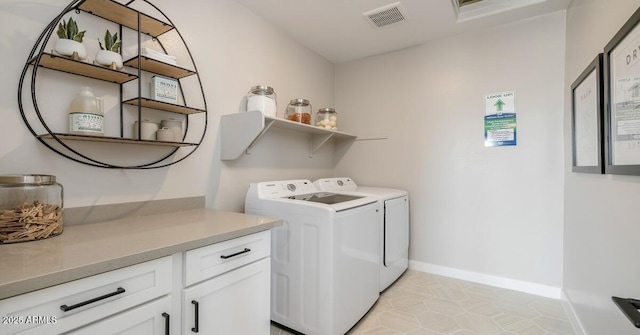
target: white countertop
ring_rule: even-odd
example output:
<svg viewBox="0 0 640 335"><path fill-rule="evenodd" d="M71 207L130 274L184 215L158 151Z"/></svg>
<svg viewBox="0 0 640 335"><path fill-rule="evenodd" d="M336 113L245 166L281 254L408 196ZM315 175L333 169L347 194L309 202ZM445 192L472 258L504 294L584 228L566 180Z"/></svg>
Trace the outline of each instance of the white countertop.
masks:
<svg viewBox="0 0 640 335"><path fill-rule="evenodd" d="M65 227L61 235L43 240L13 244L0 245L0 299L17 295L123 267L139 263L265 230L282 224L280 219L230 212L215 211L208 209L193 210L164 214L128 218L99 223Z"/></svg>

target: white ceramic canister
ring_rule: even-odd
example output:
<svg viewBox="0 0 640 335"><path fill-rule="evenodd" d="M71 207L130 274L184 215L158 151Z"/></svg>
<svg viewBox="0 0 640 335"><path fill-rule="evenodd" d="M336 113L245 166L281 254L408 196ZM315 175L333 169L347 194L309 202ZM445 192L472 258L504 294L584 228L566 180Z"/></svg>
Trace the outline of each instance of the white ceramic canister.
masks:
<svg viewBox="0 0 640 335"><path fill-rule="evenodd" d="M142 120L140 127L140 140L156 140L156 133L158 129L158 124L147 120ZM134 139L138 139L138 126L139 122L135 120L134 125Z"/></svg>
<svg viewBox="0 0 640 335"><path fill-rule="evenodd" d="M177 141L178 142L183 140L182 122L171 118L166 120L162 120L160 126L162 128L166 128L170 129L173 133L173 141Z"/></svg>
<svg viewBox="0 0 640 335"><path fill-rule="evenodd" d="M174 132L170 129L166 127L165 127L158 129L156 133L156 137L158 141L162 141L171 142L175 141L174 136Z"/></svg>
<svg viewBox="0 0 640 335"><path fill-rule="evenodd" d="M276 117L277 108L276 105L276 94L273 88L269 86L252 86L246 97L246 106L245 111L249 111L258 110L262 112L266 116L272 117Z"/></svg>

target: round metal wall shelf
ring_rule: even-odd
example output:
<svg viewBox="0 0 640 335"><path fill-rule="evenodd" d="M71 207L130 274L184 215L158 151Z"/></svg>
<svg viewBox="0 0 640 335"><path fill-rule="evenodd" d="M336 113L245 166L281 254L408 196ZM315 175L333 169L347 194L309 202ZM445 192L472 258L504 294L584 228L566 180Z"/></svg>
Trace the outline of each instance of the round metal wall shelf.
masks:
<svg viewBox="0 0 640 335"><path fill-rule="evenodd" d="M21 115L30 132L45 146L63 156L79 163L96 167L119 169L152 169L165 167L178 163L193 154L203 141L207 128L207 112L204 90L193 58L181 34L165 14L147 0L133 0L124 5L111 0L74 0L57 16L48 24L37 40L29 55L21 75L18 88L18 102ZM36 97L36 88L44 89L36 84L40 69L48 69L110 83L119 86L120 128L120 136L86 136L53 131L46 123ZM117 24L119 28L119 36L123 37L123 29L129 29L137 34L137 55L124 61L124 70L116 70L87 62L77 60L46 51L47 44L63 17L72 11L76 14L86 13ZM143 109L166 112L184 117L184 131L182 141L169 142L124 137L124 106L137 109L137 121L143 120ZM142 37L150 38L167 54L160 37L172 31L179 37L189 59L192 69L184 68L141 55ZM141 91L143 72L172 78L178 81L182 104L168 103L142 97ZM94 146L108 146L114 143L123 145L146 146L160 148L160 158L136 157L135 162L130 164L114 163L118 160L110 150L95 150ZM198 80L202 109L188 106L180 80L194 77ZM198 140L191 142L184 142L189 133L189 118L194 115L203 115L202 133L190 136ZM137 96L123 100L123 85L133 80L137 81ZM130 6L137 1L153 10L160 19L137 10ZM82 145L71 145L79 142L93 142L91 151ZM30 100L33 105L32 109L26 110L25 102ZM102 151L103 157L95 157L94 151ZM28 117L27 113L33 113L37 117Z"/></svg>

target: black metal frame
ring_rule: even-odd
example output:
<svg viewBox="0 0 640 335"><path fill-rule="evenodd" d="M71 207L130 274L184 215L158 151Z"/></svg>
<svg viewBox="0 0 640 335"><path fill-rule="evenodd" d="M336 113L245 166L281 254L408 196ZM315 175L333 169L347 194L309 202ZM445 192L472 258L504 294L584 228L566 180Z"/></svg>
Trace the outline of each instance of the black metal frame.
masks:
<svg viewBox="0 0 640 335"><path fill-rule="evenodd" d="M179 159L169 162L163 162L175 154L180 148L173 148L170 153L159 159L151 162L137 165L125 166L114 165L90 157L70 147L47 126L38 107L36 96L36 84L37 74L44 50L59 21L67 14L72 11L81 12L80 6L85 0L74 0L57 16L46 27L37 40L28 57L24 68L21 74L18 89L18 104L21 115L29 131L44 145L55 152L78 163L96 167L116 169L153 169L165 167L178 163L190 156L197 150L204 139L208 125L207 104L203 86L193 57L183 37L170 19L157 7L146 0L141 0L153 8L164 17L164 22L168 22L173 28L167 31L175 30L182 42L188 54L200 87L204 109L204 126L201 137L195 145L190 147L192 150ZM35 132L25 113L23 97L24 83L28 70L32 65L33 69L31 76L31 98L36 115L41 124L54 141L71 153L66 153L56 148ZM141 56L138 52L138 67L137 71L138 89L138 120L142 120L141 87ZM123 88L124 83L120 83L120 136L123 137ZM138 51L141 45L140 21L141 13L137 11L138 16ZM186 138L189 127L189 115L185 115L185 129L182 141ZM185 106L188 106L181 86L180 90ZM162 49L166 52L164 47L157 37L152 36L160 45ZM138 0L132 0L123 6L128 6ZM120 36L122 36L122 25L119 24ZM141 132L138 128L139 137Z"/></svg>
<svg viewBox="0 0 640 335"><path fill-rule="evenodd" d="M603 56L602 52L590 63L574 82L571 86L572 98L572 125L572 172L604 174L603 155L604 155L602 142L603 134L603 128L602 123L604 102L603 91L604 93L602 68ZM576 98L575 91L584 81L589 76L595 72L596 80L596 92L592 92L596 95L596 100L597 146L597 158L598 164L594 166L581 166L577 165L577 153L578 143L576 137L576 120L580 111L576 111Z"/></svg>
<svg viewBox="0 0 640 335"><path fill-rule="evenodd" d="M622 41L633 31L639 29L638 24L640 21L640 10L639 8L606 45L604 49L604 74L605 104L606 116L604 119L604 138L605 142L604 149L606 163L605 166L605 173L610 174L635 175L640 175L640 164L632 165L614 165L612 162L612 146L614 141L613 137L612 128L611 75L611 53L618 45Z"/></svg>

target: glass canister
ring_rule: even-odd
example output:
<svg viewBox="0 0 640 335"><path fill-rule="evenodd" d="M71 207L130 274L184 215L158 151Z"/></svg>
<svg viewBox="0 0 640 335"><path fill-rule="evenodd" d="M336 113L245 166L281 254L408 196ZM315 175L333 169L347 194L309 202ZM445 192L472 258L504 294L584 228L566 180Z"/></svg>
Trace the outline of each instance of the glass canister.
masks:
<svg viewBox="0 0 640 335"><path fill-rule="evenodd" d="M0 244L30 241L48 238L61 234L63 230L63 186L56 182L56 177L49 175L0 175Z"/></svg>
<svg viewBox="0 0 640 335"><path fill-rule="evenodd" d="M316 126L330 130L337 130L337 113L334 108L323 108L317 111L316 118Z"/></svg>
<svg viewBox="0 0 640 335"><path fill-rule="evenodd" d="M308 99L292 99L288 105L285 112L285 117L287 120L304 123L310 125L311 123L312 107Z"/></svg>
<svg viewBox="0 0 640 335"><path fill-rule="evenodd" d="M276 117L277 107L276 98L276 93L272 87L262 85L264 86L253 86L247 94L246 98L246 102L245 111L260 110L265 116Z"/></svg>

